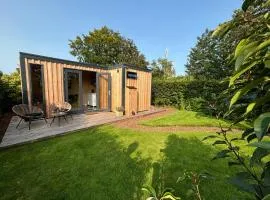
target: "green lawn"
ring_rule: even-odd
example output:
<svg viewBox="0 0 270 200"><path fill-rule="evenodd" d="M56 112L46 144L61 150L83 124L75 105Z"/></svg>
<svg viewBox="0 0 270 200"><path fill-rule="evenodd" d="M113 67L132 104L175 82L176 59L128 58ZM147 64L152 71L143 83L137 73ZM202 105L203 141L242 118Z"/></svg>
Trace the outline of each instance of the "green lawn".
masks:
<svg viewBox="0 0 270 200"><path fill-rule="evenodd" d="M231 122L225 120L207 116L197 112L182 110L178 110L168 115L167 115L142 122L141 124L148 126L204 126L219 127L219 123L220 124L224 127L229 127L231 124ZM234 127L240 128L247 127L248 125L244 123L242 123Z"/></svg>
<svg viewBox="0 0 270 200"><path fill-rule="evenodd" d="M202 187L202 194L206 200L243 199L251 199L247 195L240 192L226 182L227 177L239 170L235 166L230 171L225 160L210 161L218 149L212 146L210 141L206 142L200 140L209 133L149 133L117 128L108 125L71 134L49 140L0 151L0 193L1 199L78 199L123 200L132 199L137 200L146 198L140 188L146 183L155 186L161 183L158 179L160 171L160 166L163 166L163 178L162 183L167 187L173 187L183 199L190 199L186 193L190 186L189 182L176 183L177 178L182 175L185 170L200 172L205 170L214 175L214 180L203 182ZM245 146L245 152L250 153L250 149Z"/></svg>

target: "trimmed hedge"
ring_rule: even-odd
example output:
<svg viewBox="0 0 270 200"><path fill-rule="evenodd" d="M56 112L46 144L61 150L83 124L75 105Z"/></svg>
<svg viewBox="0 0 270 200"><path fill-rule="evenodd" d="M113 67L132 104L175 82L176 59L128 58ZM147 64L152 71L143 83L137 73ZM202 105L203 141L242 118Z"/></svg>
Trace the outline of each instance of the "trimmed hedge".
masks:
<svg viewBox="0 0 270 200"><path fill-rule="evenodd" d="M213 80L183 80L176 78L169 79L163 79L153 80L152 87L152 104L156 105L165 106L163 105L175 106L179 108L183 108L193 110L199 110L207 101L210 105L212 101L216 101L220 94L227 88L228 84L226 83L221 83L217 81Z"/></svg>

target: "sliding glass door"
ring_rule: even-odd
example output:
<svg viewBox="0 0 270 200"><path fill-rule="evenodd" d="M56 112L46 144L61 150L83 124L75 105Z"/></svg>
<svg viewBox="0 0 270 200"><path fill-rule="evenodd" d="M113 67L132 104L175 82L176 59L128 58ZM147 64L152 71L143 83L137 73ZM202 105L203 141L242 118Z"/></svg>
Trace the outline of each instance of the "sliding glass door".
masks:
<svg viewBox="0 0 270 200"><path fill-rule="evenodd" d="M66 69L64 69L64 81L65 101L66 101L70 103L72 107L72 111L82 111L84 110L83 101L83 96L84 91L83 90L87 88L87 84L89 84L94 81L85 79L84 81L84 85L83 87L82 75L82 71L78 70ZM91 89L96 91L96 105L97 111L110 111L111 109L111 77L110 73L96 73L96 84L92 87L96 87Z"/></svg>
<svg viewBox="0 0 270 200"><path fill-rule="evenodd" d="M65 101L69 102L70 103L72 107L72 111L81 111L83 110L82 105L82 72L78 70L74 70L66 69L64 71L64 76L65 94Z"/></svg>

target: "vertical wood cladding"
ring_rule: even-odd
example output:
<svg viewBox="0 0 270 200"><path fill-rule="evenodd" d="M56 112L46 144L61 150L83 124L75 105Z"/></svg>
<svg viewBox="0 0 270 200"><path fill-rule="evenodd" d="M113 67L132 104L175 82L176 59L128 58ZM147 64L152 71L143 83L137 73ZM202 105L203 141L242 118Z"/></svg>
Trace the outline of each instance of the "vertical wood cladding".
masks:
<svg viewBox="0 0 270 200"><path fill-rule="evenodd" d="M125 109L129 115L135 108L137 108L137 112L148 110L150 109L151 99L151 82L152 74L148 72L138 70L130 69L127 68L125 78L126 76L126 80L125 105ZM137 79L127 78L127 73L130 72L137 73ZM137 94L135 96L135 90ZM138 103L135 106L134 103ZM132 106L132 108L129 107Z"/></svg>
<svg viewBox="0 0 270 200"><path fill-rule="evenodd" d="M32 94L31 89L32 89L30 64L38 64L43 66L43 72L44 84L43 82L45 104L47 116L50 117L50 108L52 104L60 104L65 101L64 92L64 69L73 69L85 71L100 72L106 72L111 74L111 109L114 113L117 107L121 107L122 103L123 86L124 88L124 95L125 109L129 114L133 109L137 112L148 110L150 109L151 97L151 80L152 76L151 72L133 69L126 67L125 75L122 74L124 68L118 67L120 68L104 69L100 68L83 65L63 62L57 60L41 59L37 59L29 58L28 59L26 55L23 60L24 62L25 70L26 84L22 86L27 89L27 98L31 106L32 100ZM100 87L100 105L102 109L108 106L108 102L106 97L108 96L108 84L107 79L100 79L99 85L102 89ZM137 79L127 78L127 72L132 72L137 74ZM125 85L122 84L125 82Z"/></svg>

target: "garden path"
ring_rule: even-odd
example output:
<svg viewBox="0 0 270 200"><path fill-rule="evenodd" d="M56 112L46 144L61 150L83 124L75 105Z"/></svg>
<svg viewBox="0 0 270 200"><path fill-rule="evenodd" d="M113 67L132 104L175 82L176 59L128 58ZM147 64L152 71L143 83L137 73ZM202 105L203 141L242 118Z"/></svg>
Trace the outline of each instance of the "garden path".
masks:
<svg viewBox="0 0 270 200"><path fill-rule="evenodd" d="M175 126L146 126L139 123L143 120L148 120L154 118L159 117L170 114L176 111L175 109L171 108L167 108L164 112L154 113L150 115L147 115L134 118L131 118L113 123L116 126L120 128L126 128L138 130L142 130L145 132L213 132L211 133L216 132L220 130L220 128L218 127L198 126L179 126L181 125ZM234 129L233 131L238 131Z"/></svg>

